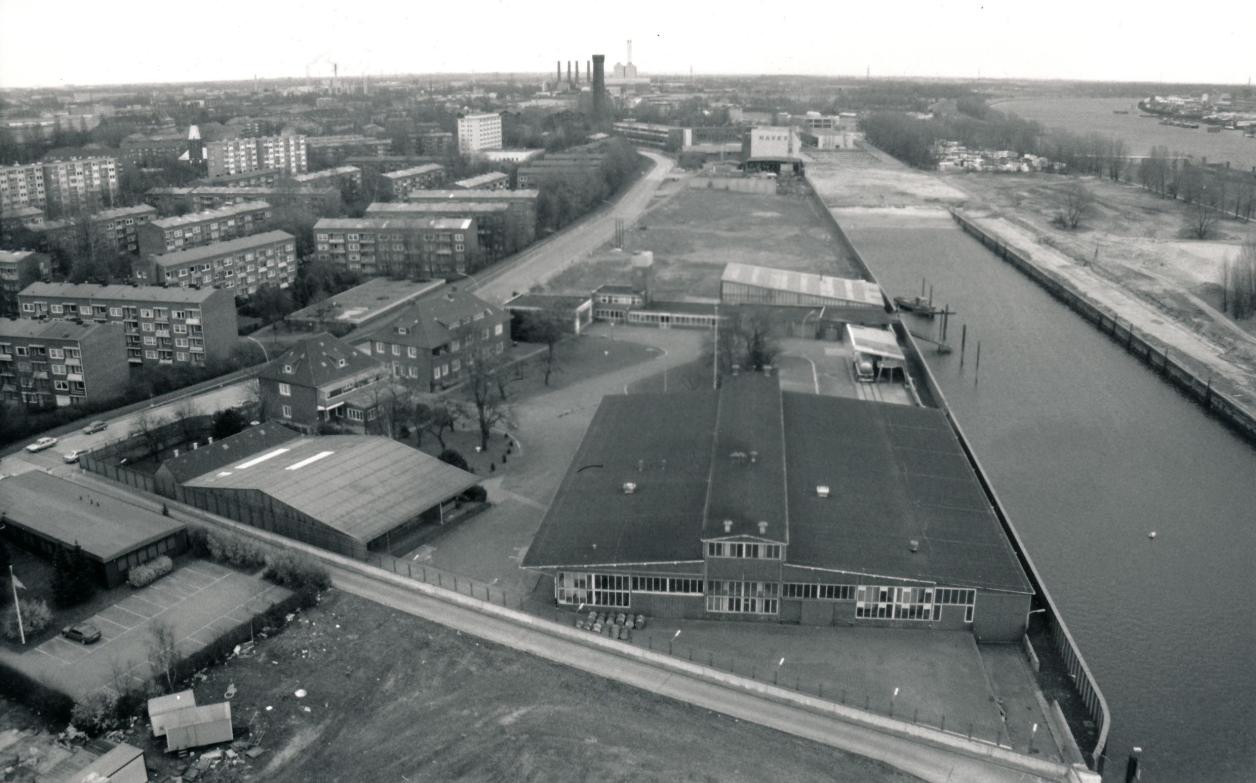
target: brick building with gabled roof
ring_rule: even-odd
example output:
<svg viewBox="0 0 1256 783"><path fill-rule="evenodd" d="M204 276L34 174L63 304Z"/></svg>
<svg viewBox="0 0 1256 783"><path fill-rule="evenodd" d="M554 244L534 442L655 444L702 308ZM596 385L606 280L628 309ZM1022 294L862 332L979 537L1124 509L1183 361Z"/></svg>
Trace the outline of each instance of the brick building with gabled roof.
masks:
<svg viewBox="0 0 1256 783"><path fill-rule="evenodd" d="M305 432L313 432L325 425L356 430L362 429L377 416L377 408L361 392L374 388L387 378L387 367L329 333L319 333L298 342L263 368L257 376L265 416Z"/></svg>
<svg viewBox="0 0 1256 783"><path fill-rule="evenodd" d="M509 313L455 286L445 286L410 302L393 318L386 323L360 335L352 335L354 345L391 369L393 377L415 384L429 391L436 391L461 383L470 360L483 355L497 356L502 354L509 339Z"/></svg>

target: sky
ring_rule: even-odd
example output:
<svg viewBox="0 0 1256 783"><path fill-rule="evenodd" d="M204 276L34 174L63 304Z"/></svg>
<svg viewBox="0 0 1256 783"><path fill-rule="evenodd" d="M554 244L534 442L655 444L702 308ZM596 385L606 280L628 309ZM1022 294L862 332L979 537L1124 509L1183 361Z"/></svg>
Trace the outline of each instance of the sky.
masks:
<svg viewBox="0 0 1256 783"><path fill-rule="evenodd" d="M340 63L340 74L552 72L557 60L579 59L582 69L592 53L605 53L608 68L625 59L626 39L633 39L633 60L644 74L787 74L1013 78L1246 83L1256 72L1256 0L1141 0L1057 0L1048 4L1021 1L827 0L695 2L691 0L503 2L496 0L393 2L317 0L209 0L205 2L0 0L0 87L48 86L245 79L330 75L332 62Z"/></svg>

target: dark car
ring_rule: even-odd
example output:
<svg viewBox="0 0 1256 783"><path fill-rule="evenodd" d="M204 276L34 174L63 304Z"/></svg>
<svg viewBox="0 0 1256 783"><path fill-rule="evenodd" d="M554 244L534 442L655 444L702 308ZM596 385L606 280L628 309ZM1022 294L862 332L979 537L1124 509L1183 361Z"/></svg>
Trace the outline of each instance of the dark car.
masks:
<svg viewBox="0 0 1256 783"><path fill-rule="evenodd" d="M101 639L101 632L95 625L89 622L84 622L63 629L62 634L66 639L88 645L96 642Z"/></svg>

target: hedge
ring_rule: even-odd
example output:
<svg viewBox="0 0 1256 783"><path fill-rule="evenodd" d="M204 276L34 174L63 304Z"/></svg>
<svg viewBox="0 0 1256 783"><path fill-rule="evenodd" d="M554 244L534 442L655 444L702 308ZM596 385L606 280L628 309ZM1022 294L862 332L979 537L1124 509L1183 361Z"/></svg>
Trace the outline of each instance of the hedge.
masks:
<svg viewBox="0 0 1256 783"><path fill-rule="evenodd" d="M324 565L308 556L276 548L233 533L192 526L189 532L190 545L193 553L211 559L251 570L264 566L263 578L292 590L299 596L299 606L308 607L317 603L318 593L331 587L330 574Z"/></svg>
<svg viewBox="0 0 1256 783"><path fill-rule="evenodd" d="M150 584L173 570L173 563L170 557L163 555L128 570L127 582L133 587L140 588Z"/></svg>
<svg viewBox="0 0 1256 783"><path fill-rule="evenodd" d="M22 627L28 638L38 634L48 627L52 619L52 613L45 601L41 599L21 599L19 605L22 618ZM3 623L0 627L0 631L6 639L19 640L21 636L17 620L17 612L6 612Z"/></svg>

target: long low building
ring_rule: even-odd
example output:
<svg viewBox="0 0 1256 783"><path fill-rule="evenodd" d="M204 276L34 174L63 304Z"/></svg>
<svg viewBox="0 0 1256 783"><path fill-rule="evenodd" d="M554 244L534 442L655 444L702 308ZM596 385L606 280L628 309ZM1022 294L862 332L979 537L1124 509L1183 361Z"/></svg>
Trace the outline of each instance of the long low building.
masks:
<svg viewBox="0 0 1256 783"><path fill-rule="evenodd" d="M781 391L777 378L749 372L730 379L717 391L609 396L604 398L521 566L552 576L555 601L560 605L626 608L660 616L971 630L980 640L1017 642L1025 632L1033 590L975 472L943 412L933 409Z"/></svg>
<svg viewBox="0 0 1256 783"><path fill-rule="evenodd" d="M156 481L179 501L257 527L360 559L369 551L385 551L421 525L442 520L456 498L481 480L476 476L387 437L350 435L304 436L277 424L263 424L165 462L158 472Z"/></svg>
<svg viewBox="0 0 1256 783"><path fill-rule="evenodd" d="M186 527L167 517L84 486L36 470L0 479L0 506L6 519L3 534L30 550L50 558L59 549L68 550L77 544L95 568L96 577L103 586L114 587L125 581L129 569L162 555L174 557L188 548Z"/></svg>
<svg viewBox="0 0 1256 783"><path fill-rule="evenodd" d="M858 306L873 308L884 308L885 300L878 286L874 283L859 279L851 279L737 263L728 263L722 273L720 292L721 303L727 305L752 305L818 307L827 305Z"/></svg>
<svg viewBox="0 0 1256 783"><path fill-rule="evenodd" d="M448 278L475 271L481 262L476 221L469 218L366 217L362 218L322 218L314 226L317 259L341 269L362 274L414 279Z"/></svg>
<svg viewBox="0 0 1256 783"><path fill-rule="evenodd" d="M297 265L295 238L285 231L274 230L170 253L147 256L133 265L133 274L141 284L160 284L184 287L222 287L231 289L239 297L251 296L260 286L288 287L295 280Z"/></svg>
<svg viewBox="0 0 1256 783"><path fill-rule="evenodd" d="M273 214L270 204L263 201L249 201L213 209L171 217L152 219L138 228L138 248L141 255L167 253L248 235L263 230L268 224Z"/></svg>
<svg viewBox="0 0 1256 783"><path fill-rule="evenodd" d="M410 203L472 203L505 204L509 207L510 231L512 235L520 238L521 246L526 246L536 239L537 207L539 192L535 189L497 190L487 189L468 190L464 189L448 189L446 190L416 190L409 193L405 199Z"/></svg>
<svg viewBox="0 0 1256 783"><path fill-rule="evenodd" d="M519 250L524 246L526 236L525 232L512 230L514 226L509 205L504 203L483 203L422 201L418 202L374 202L365 209L365 216L375 218L394 217L428 219L450 218L474 220L481 259L484 264L491 263Z"/></svg>

